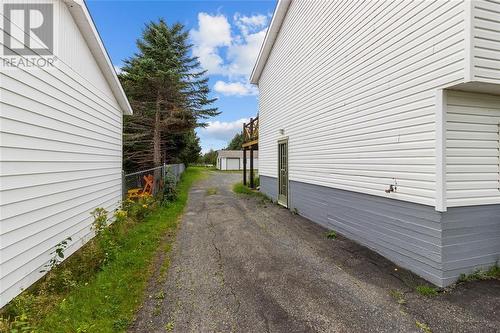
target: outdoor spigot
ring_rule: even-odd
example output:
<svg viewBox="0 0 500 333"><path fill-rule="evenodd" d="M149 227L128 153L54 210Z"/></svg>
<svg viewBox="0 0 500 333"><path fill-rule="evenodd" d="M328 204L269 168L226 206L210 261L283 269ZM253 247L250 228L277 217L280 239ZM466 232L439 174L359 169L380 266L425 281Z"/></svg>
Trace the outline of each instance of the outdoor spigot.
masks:
<svg viewBox="0 0 500 333"><path fill-rule="evenodd" d="M391 184L390 186L389 184L389 188L384 191L387 193L395 192L397 188L397 187Z"/></svg>

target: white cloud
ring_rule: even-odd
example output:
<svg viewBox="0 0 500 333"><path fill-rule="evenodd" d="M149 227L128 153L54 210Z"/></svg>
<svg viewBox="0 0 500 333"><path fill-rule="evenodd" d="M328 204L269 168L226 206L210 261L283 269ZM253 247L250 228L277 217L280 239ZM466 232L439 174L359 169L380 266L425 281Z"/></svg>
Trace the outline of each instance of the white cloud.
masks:
<svg viewBox="0 0 500 333"><path fill-rule="evenodd" d="M210 139L221 140L225 142L229 142L233 138L235 134L242 131L243 123L248 123L250 119L244 118L229 122L225 122L217 121L209 122L207 127L200 130L200 136L204 139Z"/></svg>
<svg viewBox="0 0 500 333"><path fill-rule="evenodd" d="M258 92L256 88L248 83L234 82L226 82L218 80L214 86L214 90L219 93L228 96L240 96L257 95Z"/></svg>
<svg viewBox="0 0 500 333"><path fill-rule="evenodd" d="M262 30L252 34L245 35L243 42L235 43L228 49L227 56L229 62L227 69L230 77L235 76L244 76L247 80L250 75L258 55L267 30Z"/></svg>
<svg viewBox="0 0 500 333"><path fill-rule="evenodd" d="M194 29L190 32L191 38L193 42L193 54L198 57L202 66L212 74L220 74L223 70L224 60L218 53L220 47L226 47L231 45L231 27L226 17L222 15L216 15L212 16L203 12L198 14L198 30Z"/></svg>
<svg viewBox="0 0 500 333"><path fill-rule="evenodd" d="M255 32L266 27L268 20L268 16L260 14L249 16L241 15L240 13L236 13L233 18L237 27L238 27L243 34L247 34L251 32Z"/></svg>
<svg viewBox="0 0 500 333"><path fill-rule="evenodd" d="M191 38L193 42L193 54L199 58L201 65L207 70L209 75L222 75L234 80L239 81L243 79L247 80L252 70L257 57L266 32L268 20L268 16L260 14L250 16L246 16L236 13L233 17L234 30L231 30L231 26L227 17L221 14L213 15L205 13L199 13L198 18L198 29L191 30Z"/></svg>

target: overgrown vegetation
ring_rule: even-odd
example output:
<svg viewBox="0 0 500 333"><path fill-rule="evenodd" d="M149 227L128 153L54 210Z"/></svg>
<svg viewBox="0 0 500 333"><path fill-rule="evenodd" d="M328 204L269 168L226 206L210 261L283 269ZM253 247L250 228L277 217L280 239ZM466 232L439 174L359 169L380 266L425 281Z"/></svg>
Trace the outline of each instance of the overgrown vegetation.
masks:
<svg viewBox="0 0 500 333"><path fill-rule="evenodd" d="M261 192L256 190L253 190L246 186L241 183L237 183L233 185L233 192L244 195L252 196L260 200L260 203L264 205L264 206L269 203L273 203L272 199L267 196Z"/></svg>
<svg viewBox="0 0 500 333"><path fill-rule="evenodd" d="M255 195L260 192L258 192L253 190L246 186L242 183L237 183L233 185L233 192L241 194L251 195Z"/></svg>
<svg viewBox="0 0 500 333"><path fill-rule="evenodd" d="M426 285L418 285L420 286L416 286L415 290L421 295L423 296L430 297L436 296L438 293L438 289L432 286Z"/></svg>
<svg viewBox="0 0 500 333"><path fill-rule="evenodd" d="M141 304L146 284L152 273L151 265L155 254L165 234L175 234L177 223L187 201L188 190L193 182L204 175L201 168L188 168L177 186L177 193L174 200L163 204L151 197L142 198L138 201L125 201L122 208L113 214L114 223L110 224L109 214L103 209L98 209L93 212L94 222L92 227L97 235L82 248L66 260L56 265L41 280L17 297L2 310L0 324L0 332L119 332L126 331L138 306ZM164 251L170 250L170 244L166 244ZM171 242L175 237L170 237Z"/></svg>
<svg viewBox="0 0 500 333"><path fill-rule="evenodd" d="M497 264L496 264L486 271L480 270L478 270L471 274L465 275L467 274L461 274L457 282L459 283L475 281L482 280L489 280L496 279L500 280L500 267L497 262Z"/></svg>

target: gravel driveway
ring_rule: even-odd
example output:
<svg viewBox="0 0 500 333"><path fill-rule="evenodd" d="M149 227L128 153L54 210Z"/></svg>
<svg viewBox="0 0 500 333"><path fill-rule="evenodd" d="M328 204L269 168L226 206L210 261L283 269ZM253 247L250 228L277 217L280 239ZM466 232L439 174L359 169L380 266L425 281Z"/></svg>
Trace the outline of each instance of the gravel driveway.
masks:
<svg viewBox="0 0 500 333"><path fill-rule="evenodd" d="M340 236L336 239L326 239L325 229L276 205L255 197L237 195L231 191L232 185L240 180L241 174L210 172L210 177L198 183L191 189L189 201L171 256L171 263L166 279L162 280L155 276L151 281L147 297L130 332L407 332L500 332L500 281L483 281L464 284L431 298L422 296L414 291L415 286L426 283L414 275L396 266L375 253Z"/></svg>

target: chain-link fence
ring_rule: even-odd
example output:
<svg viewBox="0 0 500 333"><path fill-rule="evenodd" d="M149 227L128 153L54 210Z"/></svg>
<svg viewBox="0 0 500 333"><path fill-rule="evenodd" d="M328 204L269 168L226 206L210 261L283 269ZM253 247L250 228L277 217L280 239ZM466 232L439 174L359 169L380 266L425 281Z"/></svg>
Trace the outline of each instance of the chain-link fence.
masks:
<svg viewBox="0 0 500 333"><path fill-rule="evenodd" d="M166 176L170 174L175 177L176 181L179 181L182 174L185 170L184 164L171 164L169 165L165 165L158 167L140 171L131 173L123 173L122 189L123 195L123 199L126 199L130 197L136 197L144 194L155 195L161 190Z"/></svg>

